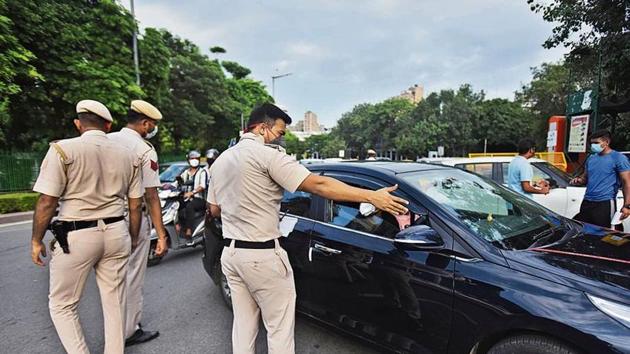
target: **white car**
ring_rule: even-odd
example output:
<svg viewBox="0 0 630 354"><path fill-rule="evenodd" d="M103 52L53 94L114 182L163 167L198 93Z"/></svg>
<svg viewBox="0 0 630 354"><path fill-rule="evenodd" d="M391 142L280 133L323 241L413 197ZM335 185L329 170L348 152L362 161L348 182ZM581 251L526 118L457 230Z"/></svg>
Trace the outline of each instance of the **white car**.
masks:
<svg viewBox="0 0 630 354"><path fill-rule="evenodd" d="M552 189L549 194L545 195L541 194L534 194L533 198L536 202L557 213L566 217L573 218L579 211L582 200L583 200L586 188L584 187L573 186L569 184L571 176L544 160L533 158L529 160L533 169L533 181L546 180L550 183ZM514 157L479 157L477 158L455 158L421 159L420 162L435 163L461 168L475 173L484 176L504 185L507 185L508 173L508 165ZM623 195L620 190L617 196L617 206L619 210L623 204ZM630 219L623 222L624 230L630 230Z"/></svg>

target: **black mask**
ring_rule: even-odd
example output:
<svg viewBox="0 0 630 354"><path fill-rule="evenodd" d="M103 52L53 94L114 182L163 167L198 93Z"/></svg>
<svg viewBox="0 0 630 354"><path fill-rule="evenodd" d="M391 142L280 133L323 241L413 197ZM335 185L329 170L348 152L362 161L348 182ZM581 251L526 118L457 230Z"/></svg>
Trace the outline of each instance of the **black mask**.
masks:
<svg viewBox="0 0 630 354"><path fill-rule="evenodd" d="M286 147L286 143L285 139L283 135L281 135L275 139L268 144L276 145L280 146L284 148Z"/></svg>

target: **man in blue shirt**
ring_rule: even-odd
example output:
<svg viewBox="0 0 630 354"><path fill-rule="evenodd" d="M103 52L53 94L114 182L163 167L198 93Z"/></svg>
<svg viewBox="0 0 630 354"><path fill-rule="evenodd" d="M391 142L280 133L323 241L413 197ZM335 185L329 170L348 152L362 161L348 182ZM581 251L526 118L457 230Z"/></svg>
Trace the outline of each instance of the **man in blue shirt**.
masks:
<svg viewBox="0 0 630 354"><path fill-rule="evenodd" d="M573 219L592 224L610 228L612 219L616 210L616 197L619 189L623 183L624 205L621 210L622 220L630 216L630 163L624 155L610 148L612 139L610 133L604 129L593 133L590 139L591 143L591 154L587 159L584 173L570 182L574 185L586 185L586 192L579 212Z"/></svg>
<svg viewBox="0 0 630 354"><path fill-rule="evenodd" d="M538 185L532 183L533 175L533 170L528 160L529 159L535 156L535 143L530 139L522 139L518 145L518 150L519 156L515 157L510 163L508 167L508 186L513 190L531 198L531 194L549 194L549 185L545 183L541 183Z"/></svg>

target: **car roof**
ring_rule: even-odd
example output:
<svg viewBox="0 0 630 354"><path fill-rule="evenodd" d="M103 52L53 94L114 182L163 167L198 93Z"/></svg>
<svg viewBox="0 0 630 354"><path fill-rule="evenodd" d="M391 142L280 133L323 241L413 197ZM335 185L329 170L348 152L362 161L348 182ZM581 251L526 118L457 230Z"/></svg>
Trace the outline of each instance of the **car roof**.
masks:
<svg viewBox="0 0 630 354"><path fill-rule="evenodd" d="M350 162L331 164L316 164L308 165L307 168L312 171L322 171L320 170L331 171L361 173L377 172L387 174L397 174L411 172L446 169L450 169L452 167L435 164L409 162L380 161L355 161Z"/></svg>
<svg viewBox="0 0 630 354"><path fill-rule="evenodd" d="M510 156L508 157L486 157L464 158L446 158L438 160L429 160L428 162L438 163L446 165L453 166L459 164L482 163L508 163L512 161L516 156ZM535 163L538 162L547 162L541 159L536 158L532 158L528 160Z"/></svg>

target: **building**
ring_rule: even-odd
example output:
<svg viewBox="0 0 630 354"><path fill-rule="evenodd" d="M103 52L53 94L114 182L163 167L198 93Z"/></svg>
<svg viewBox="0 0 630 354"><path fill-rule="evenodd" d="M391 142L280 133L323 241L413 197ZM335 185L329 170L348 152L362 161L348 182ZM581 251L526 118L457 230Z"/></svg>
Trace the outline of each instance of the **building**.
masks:
<svg viewBox="0 0 630 354"><path fill-rule="evenodd" d="M321 131L319 122L318 121L318 117L315 113L311 111L307 111L304 115L304 121L303 119L304 125L303 132L319 132Z"/></svg>
<svg viewBox="0 0 630 354"><path fill-rule="evenodd" d="M401 93L401 94L395 97L400 98L408 99L411 102L415 104L419 103L423 98L424 92L424 88L422 85L416 84L414 86L409 88Z"/></svg>

